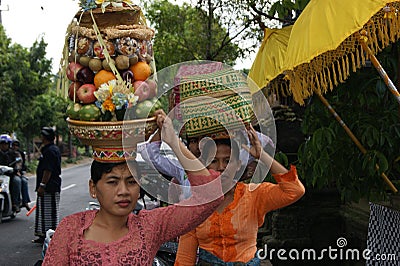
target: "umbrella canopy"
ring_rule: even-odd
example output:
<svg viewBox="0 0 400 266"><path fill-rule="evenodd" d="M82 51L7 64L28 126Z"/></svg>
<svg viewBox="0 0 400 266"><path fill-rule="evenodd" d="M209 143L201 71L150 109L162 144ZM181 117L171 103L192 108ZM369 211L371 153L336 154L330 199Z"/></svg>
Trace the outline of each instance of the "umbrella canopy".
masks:
<svg viewBox="0 0 400 266"><path fill-rule="evenodd" d="M292 27L288 27L281 29L277 29L265 31L271 34L265 35L264 39L249 73L249 75L260 88L267 87L277 93L280 86L280 92L282 92L282 83L288 84L285 82L281 73L285 72L287 66L283 66L283 62L287 62L284 58L289 55L286 53L289 40L290 30L293 30ZM364 155L367 151L365 148L329 103L322 95L318 89L315 93L332 114L355 144ZM397 189L389 179L385 173L381 173L381 176L394 193L398 193ZM376 167L379 168L378 164ZM294 40L290 37L292 41Z"/></svg>
<svg viewBox="0 0 400 266"><path fill-rule="evenodd" d="M254 62L253 63L248 76L250 78L257 84L258 88L271 87L271 89L276 90L280 89L281 93L285 95L289 94L281 79L276 78L285 71L284 65L289 37L292 29L292 25L279 29L272 29L266 28L264 31L264 38L258 51Z"/></svg>
<svg viewBox="0 0 400 266"><path fill-rule="evenodd" d="M303 99L310 97L314 92L323 93L333 89L339 82L343 82L350 74L350 68L353 72L365 63L366 55L360 43L359 31L363 29L369 34L364 40L375 54L392 42L396 41L400 36L399 28L400 22L400 17L394 14L400 7L400 3L387 0L339 0L331 1L311 0L294 24L288 44L285 65L290 82L290 88L296 102L304 104Z"/></svg>

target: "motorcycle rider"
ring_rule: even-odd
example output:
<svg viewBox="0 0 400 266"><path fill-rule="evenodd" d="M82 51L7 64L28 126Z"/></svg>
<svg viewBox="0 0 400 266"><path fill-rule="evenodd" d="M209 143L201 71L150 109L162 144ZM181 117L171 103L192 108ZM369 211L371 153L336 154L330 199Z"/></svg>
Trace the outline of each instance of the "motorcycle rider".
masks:
<svg viewBox="0 0 400 266"><path fill-rule="evenodd" d="M15 170L15 175L19 176L21 180L21 190L22 202L20 206L21 207L25 207L29 212L30 208L29 204L31 200L30 199L28 188L28 179L25 175L27 168L25 163L26 161L24 152L20 150L20 143L18 139L13 139L12 144L12 150L13 150L15 154L14 153L15 158L19 157L23 160L19 163L18 162L18 167L15 167L16 171Z"/></svg>
<svg viewBox="0 0 400 266"><path fill-rule="evenodd" d="M12 167L15 167L11 165L14 161L14 152L10 150L10 144L12 140L10 136L6 134L4 134L0 136L0 165L4 165ZM19 204L20 204L21 179L21 178L17 177L16 178L14 174L11 174L10 179L10 185L11 183L10 190L11 194L12 206L13 211L18 212L16 213L20 212Z"/></svg>

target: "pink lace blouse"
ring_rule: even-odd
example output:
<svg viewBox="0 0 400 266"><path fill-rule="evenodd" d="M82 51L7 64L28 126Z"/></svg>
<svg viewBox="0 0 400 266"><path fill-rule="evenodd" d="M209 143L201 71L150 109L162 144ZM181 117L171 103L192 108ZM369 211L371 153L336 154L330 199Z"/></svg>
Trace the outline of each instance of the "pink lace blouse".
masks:
<svg viewBox="0 0 400 266"><path fill-rule="evenodd" d="M59 225L51 241L42 265L151 265L158 249L161 244L178 236L186 233L197 227L200 224L216 209L223 199L220 182L214 182L212 193L219 193L214 195L221 195L217 199L201 205L191 206L190 201L204 202L205 194L211 195L209 190L204 193L198 193L202 190L193 189L193 196L186 202L185 206L181 205L173 205L148 211L144 210L137 215L131 213L128 217L128 234L116 241L108 243L101 243L84 239L84 231L90 227L96 215L97 211L87 211L73 214L64 218ZM210 170L211 175L207 176L189 176L192 187L198 185L204 184L218 177L219 173Z"/></svg>

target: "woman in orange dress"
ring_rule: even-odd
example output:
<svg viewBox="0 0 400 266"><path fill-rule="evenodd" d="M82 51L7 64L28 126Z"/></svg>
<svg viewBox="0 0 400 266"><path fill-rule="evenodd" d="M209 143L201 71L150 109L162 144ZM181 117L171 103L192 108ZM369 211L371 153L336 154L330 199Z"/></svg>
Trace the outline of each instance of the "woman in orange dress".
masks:
<svg viewBox="0 0 400 266"><path fill-rule="evenodd" d="M251 144L250 149L245 146L251 155L266 165L271 165L270 170L278 184L266 182L260 184L236 182L237 178L231 178L236 176L241 166L239 158L239 148L233 139L215 140L216 146L205 144L202 155L209 164L207 168L220 172L224 191L227 186L232 188L225 193L225 197L222 203L206 221L190 232L180 237L178 250L175 265L196 265L198 247L199 248L198 259L199 265L224 265L228 262L240 262L244 265L259 265L260 261L256 255L257 249L256 244L258 228L263 224L265 215L270 211L292 204L304 195L305 190L297 175L296 168L293 166L288 170L263 150L255 130L251 126L248 133ZM217 151L212 151L215 146Z"/></svg>

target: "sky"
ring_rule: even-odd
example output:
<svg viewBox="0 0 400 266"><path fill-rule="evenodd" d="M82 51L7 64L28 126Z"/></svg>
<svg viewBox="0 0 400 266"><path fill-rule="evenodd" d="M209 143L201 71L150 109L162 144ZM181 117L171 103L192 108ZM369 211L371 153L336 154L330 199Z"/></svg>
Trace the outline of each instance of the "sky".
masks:
<svg viewBox="0 0 400 266"><path fill-rule="evenodd" d="M79 9L79 0L1 0L1 13L2 23L7 36L11 39L12 43L18 43L27 48L31 47L34 41L40 39L42 35L45 41L48 45L46 50L47 52L47 57L53 61L53 73L57 73L58 71L64 45L65 32L69 24L76 13ZM236 69L250 68L255 56L254 54L244 61L237 61ZM136 3L141 6L140 2ZM173 1L178 3L181 1Z"/></svg>

